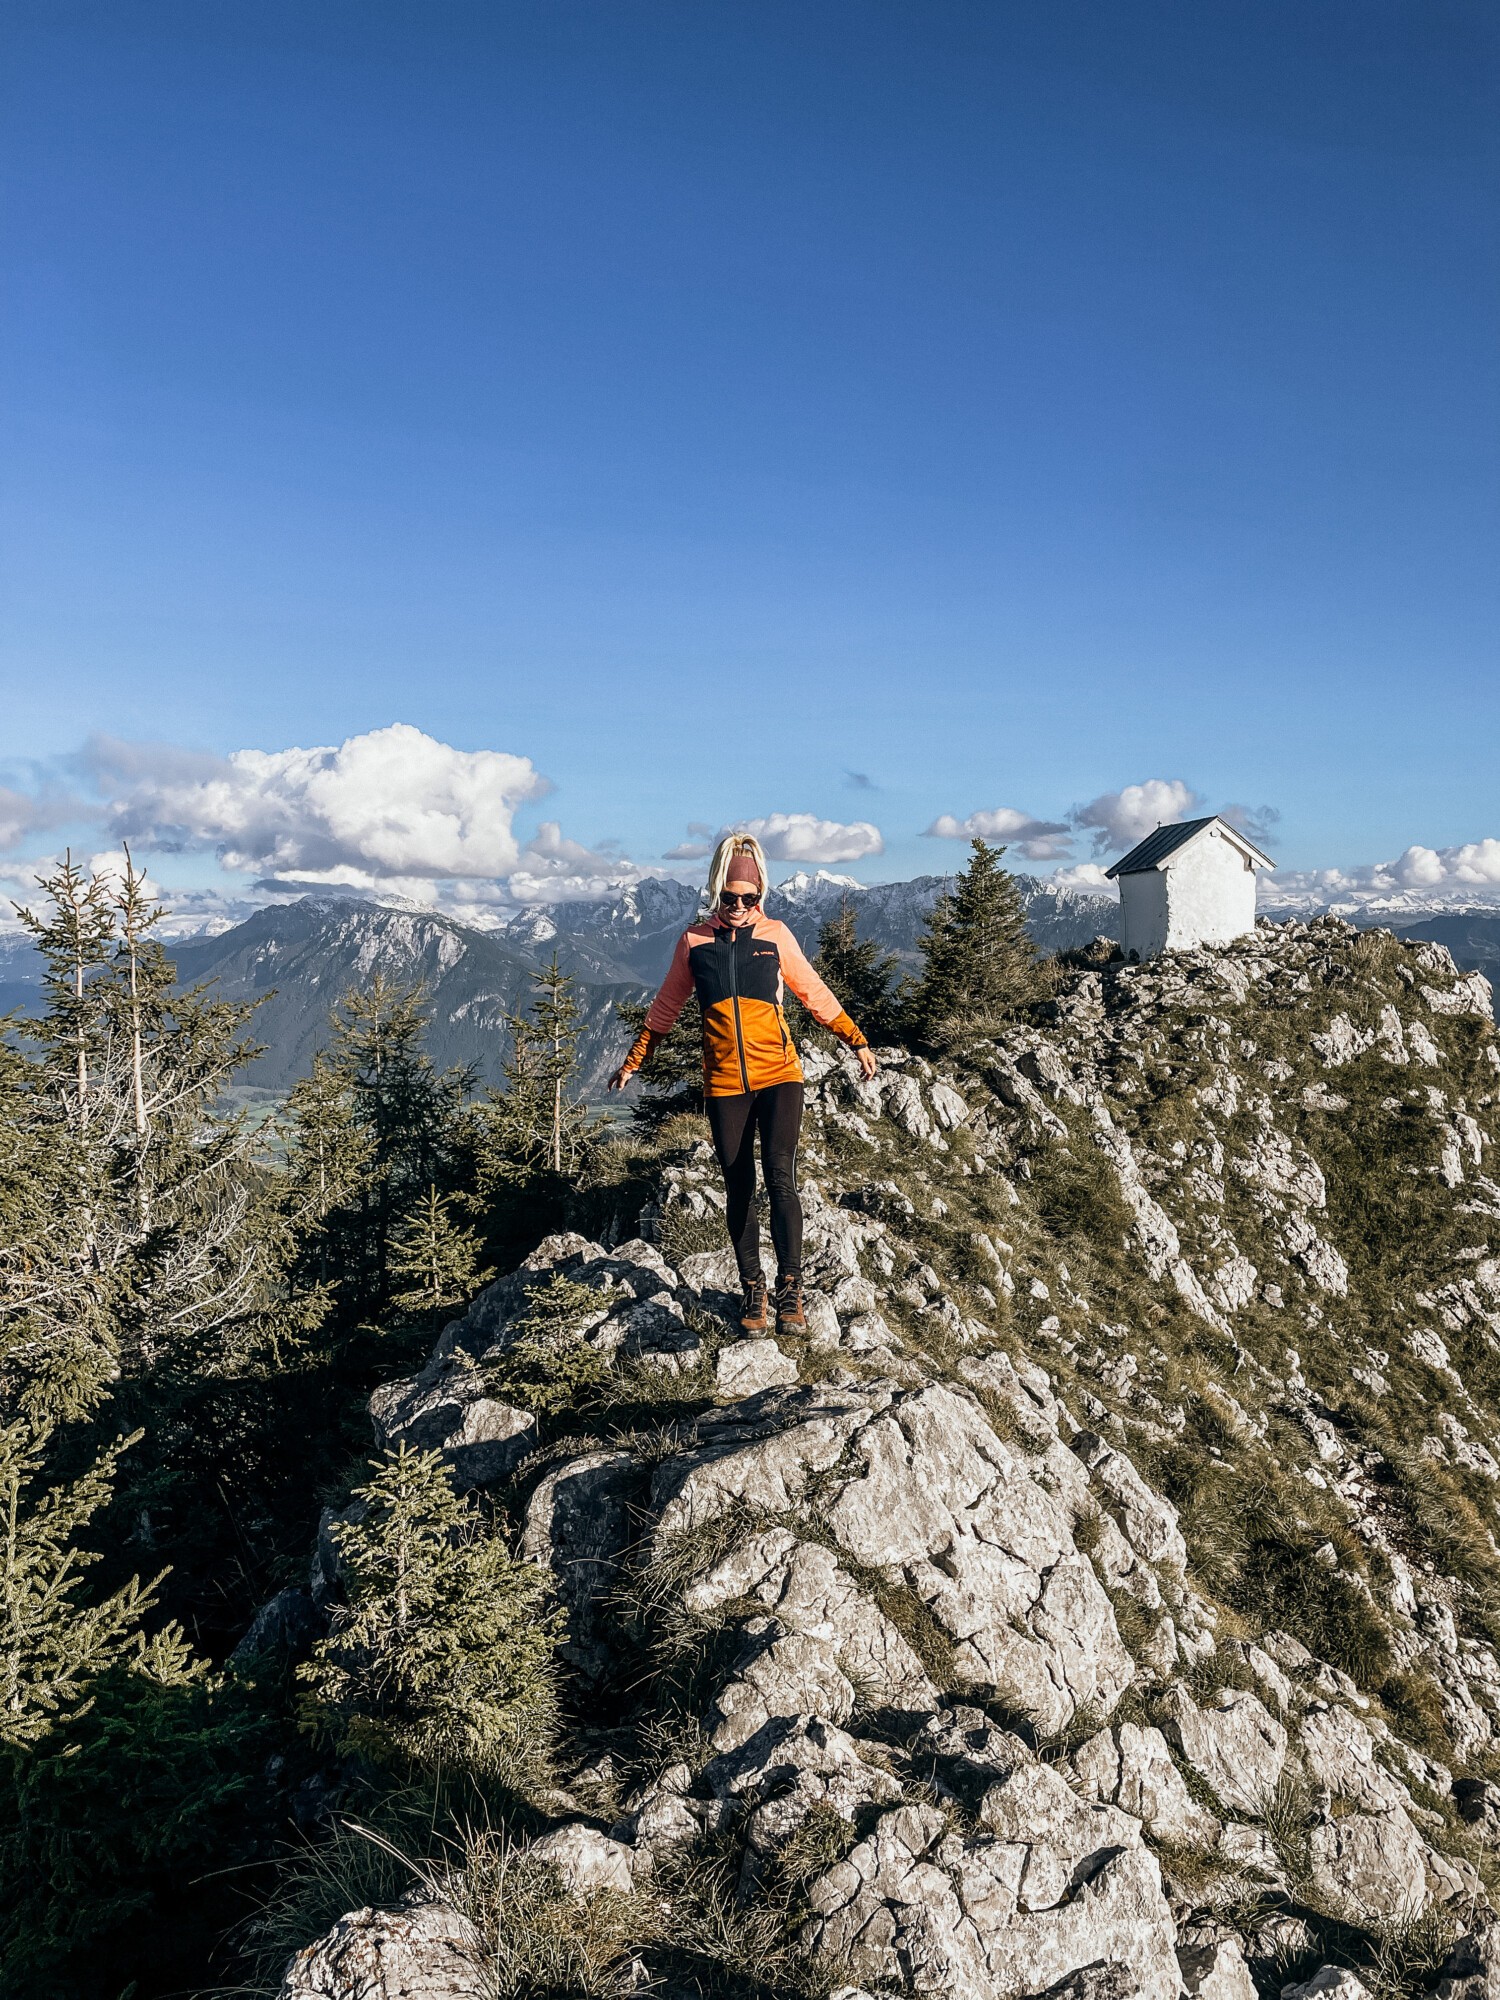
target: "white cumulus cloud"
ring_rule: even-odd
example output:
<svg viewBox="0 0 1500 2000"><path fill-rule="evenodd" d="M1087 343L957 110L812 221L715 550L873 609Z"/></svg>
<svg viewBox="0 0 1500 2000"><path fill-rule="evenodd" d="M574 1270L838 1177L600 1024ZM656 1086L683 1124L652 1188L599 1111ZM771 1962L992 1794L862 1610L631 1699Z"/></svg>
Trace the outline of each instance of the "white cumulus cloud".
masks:
<svg viewBox="0 0 1500 2000"><path fill-rule="evenodd" d="M1088 804L1074 809L1069 818L1075 826L1092 832L1095 854L1124 850L1136 844L1159 825L1189 817L1202 802L1198 793L1182 780L1154 778L1099 796Z"/></svg>
<svg viewBox="0 0 1500 2000"><path fill-rule="evenodd" d="M809 813L775 813L740 823L735 830L755 835L760 841L769 859L797 863L826 863L854 861L883 853L883 839L879 829L869 822L844 823L823 819Z"/></svg>
<svg viewBox="0 0 1500 2000"><path fill-rule="evenodd" d="M1418 845L1410 846L1392 867L1399 880L1408 885L1436 883L1482 886L1500 886L1500 839L1485 838L1478 841L1436 850Z"/></svg>
<svg viewBox="0 0 1500 2000"><path fill-rule="evenodd" d="M1083 862L1055 871L1048 880L1059 888L1090 894L1101 894L1114 897L1118 895L1117 883L1107 877L1103 864L1092 862Z"/></svg>
<svg viewBox="0 0 1500 2000"><path fill-rule="evenodd" d="M1331 868L1283 873L1263 885L1262 899L1287 908L1390 908L1394 913L1407 906L1435 905L1456 907L1500 901L1500 839L1490 837L1441 849L1415 843L1393 859L1345 869Z"/></svg>
<svg viewBox="0 0 1500 2000"><path fill-rule="evenodd" d="M120 786L107 811L110 832L168 851L214 846L227 869L343 886L507 876L521 864L521 847L512 826L518 807L549 789L529 759L498 750L459 751L406 724L394 724L327 747L275 751L239 750L217 760L169 749L153 757L152 746L105 746L98 758L100 779Z"/></svg>
<svg viewBox="0 0 1500 2000"><path fill-rule="evenodd" d="M1072 853L1072 839L1067 822L1044 820L1012 806L973 811L962 820L951 814L940 815L924 832L924 837L983 840L1017 846L1026 858L1037 862L1064 858Z"/></svg>

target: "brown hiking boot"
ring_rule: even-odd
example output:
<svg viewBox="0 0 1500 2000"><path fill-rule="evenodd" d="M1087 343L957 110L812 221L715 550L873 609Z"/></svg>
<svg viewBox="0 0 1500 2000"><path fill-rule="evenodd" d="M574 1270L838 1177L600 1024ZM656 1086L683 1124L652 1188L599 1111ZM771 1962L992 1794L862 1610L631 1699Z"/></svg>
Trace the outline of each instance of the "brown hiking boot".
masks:
<svg viewBox="0 0 1500 2000"><path fill-rule="evenodd" d="M796 1335L806 1335L807 1325L803 1304L800 1274L793 1273L778 1276L775 1295L776 1325L778 1334L784 1332Z"/></svg>
<svg viewBox="0 0 1500 2000"><path fill-rule="evenodd" d="M745 1281L743 1286L744 1300L739 1324L742 1330L749 1333L764 1333L768 1326L768 1294L766 1282L763 1278Z"/></svg>

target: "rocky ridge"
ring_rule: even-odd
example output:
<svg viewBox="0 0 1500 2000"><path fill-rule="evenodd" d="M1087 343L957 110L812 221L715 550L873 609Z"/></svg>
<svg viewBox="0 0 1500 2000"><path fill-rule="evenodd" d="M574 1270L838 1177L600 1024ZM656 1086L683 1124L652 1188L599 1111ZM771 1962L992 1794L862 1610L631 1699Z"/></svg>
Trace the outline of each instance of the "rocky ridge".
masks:
<svg viewBox="0 0 1500 2000"><path fill-rule="evenodd" d="M807 1050L807 1340L730 1338L733 1262L719 1246L721 1194L706 1143L667 1163L648 1209L611 1244L554 1236L445 1330L424 1370L372 1398L376 1440L444 1450L460 1482L494 1488L514 1511L522 1553L556 1575L574 1720L529 1855L582 1910L642 1896L658 1914L610 1978L688 1994L651 1955L695 1866L731 1866L737 1907L772 1904L794 1928L805 1991L1178 1998L1435 1990L1453 2000L1500 1992L1488 1930L1500 1835L1500 1184L1500 1061L1488 986L1442 950L1324 921L1265 926L1227 949L1065 973L1047 1015L939 1065L890 1049L870 1083L841 1054ZM489 1942L436 1876L399 1911L354 1911L287 1968L284 1998L482 1994ZM619 1391L612 1421L546 1426L496 1393L493 1375L537 1286L557 1275L597 1295L576 1330L611 1366ZM314 1560L313 1610L339 1587L327 1533Z"/></svg>

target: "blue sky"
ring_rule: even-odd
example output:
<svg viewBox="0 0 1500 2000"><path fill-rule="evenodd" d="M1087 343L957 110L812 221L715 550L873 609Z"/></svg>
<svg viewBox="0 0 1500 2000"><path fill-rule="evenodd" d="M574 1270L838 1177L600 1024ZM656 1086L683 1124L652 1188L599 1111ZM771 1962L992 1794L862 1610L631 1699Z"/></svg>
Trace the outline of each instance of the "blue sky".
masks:
<svg viewBox="0 0 1500 2000"><path fill-rule="evenodd" d="M794 814L785 856L835 857L862 839L807 828L875 825L883 844L851 864L867 880L953 865L961 849L921 829L998 808L1066 828L1072 811L1150 780L1176 781L1210 805L1272 806L1282 867L1355 871L1420 846L1434 879L1500 883L1496 748L1500 706L1500 19L1486 0L1219 0L839 5L198 0L10 0L0 74L4 323L0 331L0 653L11 870L65 837L154 845L168 881L274 874L413 883L449 862L559 885L661 860L697 827ZM421 816L396 724L426 735L441 835L360 847L380 808ZM1062 862L1093 862L1130 819L1106 804ZM478 752L528 761L503 808L484 794ZM314 771L282 754L369 737L376 748ZM78 751L95 734L149 751Z"/></svg>

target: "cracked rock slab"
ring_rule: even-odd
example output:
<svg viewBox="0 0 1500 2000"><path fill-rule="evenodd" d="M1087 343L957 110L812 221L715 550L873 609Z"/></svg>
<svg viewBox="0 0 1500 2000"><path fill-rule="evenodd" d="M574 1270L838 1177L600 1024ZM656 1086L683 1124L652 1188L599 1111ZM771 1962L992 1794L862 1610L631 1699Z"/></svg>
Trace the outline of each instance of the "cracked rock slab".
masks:
<svg viewBox="0 0 1500 2000"><path fill-rule="evenodd" d="M1411 1919L1421 1913L1428 1901L1427 1849L1407 1814L1399 1808L1380 1814L1353 1813L1337 1818L1319 1816L1310 1832L1311 1880L1324 1904L1358 1922Z"/></svg>
<svg viewBox="0 0 1500 2000"><path fill-rule="evenodd" d="M1128 1723L1093 1737L1074 1753L1073 1764L1082 1794L1115 1804L1143 1823L1155 1839L1180 1845L1212 1847L1221 1832L1219 1820L1193 1801L1160 1730Z"/></svg>
<svg viewBox="0 0 1500 2000"><path fill-rule="evenodd" d="M278 2000L483 2000L487 1991L476 1936L468 1922L444 1902L420 1901L395 1910L358 1909L341 1917L323 1937L296 1954L285 1973Z"/></svg>
<svg viewBox="0 0 1500 2000"><path fill-rule="evenodd" d="M1224 1689L1213 1707L1201 1710L1181 1685L1170 1688L1163 1702L1167 1734L1188 1764L1228 1808L1257 1816L1279 1781L1286 1758L1287 1732L1252 1692Z"/></svg>
<svg viewBox="0 0 1500 2000"><path fill-rule="evenodd" d="M811 1886L807 1941L813 1949L846 1958L873 1985L904 1982L911 1990L966 2000L993 2000L996 1994L1040 1994L1095 1966L1117 1964L1127 1969L1140 2000L1179 2000L1174 1927L1155 1860L1140 1842L1139 1828L1111 1808L1089 1808L1071 1795L1062 1779L1038 1764L1030 1781L1043 1793L1023 1807L1021 1793L996 1818L1044 1822L1048 1831L1036 1841L987 1835L965 1840L930 1806L904 1805L883 1816L869 1836ZM1056 1888L1062 1900L1045 1902Z"/></svg>
<svg viewBox="0 0 1500 2000"><path fill-rule="evenodd" d="M552 1571L569 1625L563 1655L589 1675L597 1678L608 1665L609 1653L603 1637L602 1611L621 1553L635 1537L630 1504L643 1479L628 1451L595 1451L570 1460L546 1474L528 1503L520 1548L522 1559Z"/></svg>
<svg viewBox="0 0 1500 2000"><path fill-rule="evenodd" d="M1107 1715L1134 1674L1134 1663L1119 1636L1112 1609L1088 1559L1077 1551L1067 1511L1035 1478L1037 1463L999 1439L976 1402L945 1387L931 1386L899 1398L851 1441L862 1466L825 1510L835 1540L860 1562L887 1573L900 1570L954 1642L954 1666L962 1684L993 1687L1042 1729L1061 1729L1086 1702Z"/></svg>
<svg viewBox="0 0 1500 2000"><path fill-rule="evenodd" d="M749 1396L768 1388L790 1385L798 1380L798 1367L794 1359L783 1351L774 1339L764 1338L734 1342L721 1349L716 1363L716 1385L719 1395L733 1399Z"/></svg>

